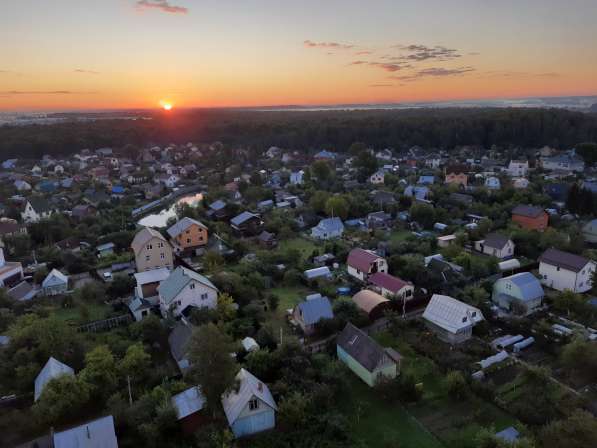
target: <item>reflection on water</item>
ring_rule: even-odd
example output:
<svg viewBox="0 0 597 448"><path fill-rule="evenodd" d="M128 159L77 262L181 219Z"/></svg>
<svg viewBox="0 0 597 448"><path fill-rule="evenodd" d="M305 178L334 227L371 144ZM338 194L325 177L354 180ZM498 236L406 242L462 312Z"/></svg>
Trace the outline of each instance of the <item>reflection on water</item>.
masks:
<svg viewBox="0 0 597 448"><path fill-rule="evenodd" d="M198 204L203 199L203 195L200 193L190 195L187 195L180 198L173 204L168 207L144 217L138 221L138 225L142 226L162 228L166 226L169 219L176 216L176 206L184 203L193 206Z"/></svg>

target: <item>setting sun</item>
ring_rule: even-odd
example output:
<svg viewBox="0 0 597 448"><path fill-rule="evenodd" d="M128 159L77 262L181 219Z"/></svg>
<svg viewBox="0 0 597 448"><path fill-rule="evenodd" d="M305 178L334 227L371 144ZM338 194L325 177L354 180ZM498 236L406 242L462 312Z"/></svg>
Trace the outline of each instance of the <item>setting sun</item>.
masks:
<svg viewBox="0 0 597 448"><path fill-rule="evenodd" d="M163 103L162 106L164 110L168 111L172 109L173 105L170 103Z"/></svg>

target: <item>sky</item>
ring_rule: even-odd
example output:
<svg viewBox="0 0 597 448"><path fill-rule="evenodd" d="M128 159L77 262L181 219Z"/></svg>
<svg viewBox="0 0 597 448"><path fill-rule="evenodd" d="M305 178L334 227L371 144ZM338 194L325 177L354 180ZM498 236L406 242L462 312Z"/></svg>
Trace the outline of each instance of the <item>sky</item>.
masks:
<svg viewBox="0 0 597 448"><path fill-rule="evenodd" d="M169 102L175 107L212 107L376 103L586 95L597 95L597 0L298 0L1 0L0 13L0 110L49 110L153 108Z"/></svg>

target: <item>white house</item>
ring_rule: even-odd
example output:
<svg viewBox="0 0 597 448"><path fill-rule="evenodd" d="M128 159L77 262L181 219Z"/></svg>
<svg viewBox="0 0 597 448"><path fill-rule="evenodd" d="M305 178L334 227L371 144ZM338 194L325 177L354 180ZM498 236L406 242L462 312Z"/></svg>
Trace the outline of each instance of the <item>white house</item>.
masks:
<svg viewBox="0 0 597 448"><path fill-rule="evenodd" d="M237 391L234 390L222 396L222 405L230 427L233 433L236 438L246 436L274 428L275 426L275 414L277 410L277 406L268 386L245 369L241 369L237 375L236 379L239 385Z"/></svg>
<svg viewBox="0 0 597 448"><path fill-rule="evenodd" d="M341 219L336 217L330 218L322 219L316 226L311 229L311 236L318 239L327 240L341 237L344 231L344 226Z"/></svg>
<svg viewBox="0 0 597 448"><path fill-rule="evenodd" d="M40 197L30 197L27 201L23 210L21 213L21 216L24 222L29 223L36 223L43 219L49 218L54 211L50 204L44 199Z"/></svg>
<svg viewBox="0 0 597 448"><path fill-rule="evenodd" d="M304 182L304 171L300 170L301 171L293 172L290 175L290 183L293 185L302 185Z"/></svg>
<svg viewBox="0 0 597 448"><path fill-rule="evenodd" d="M35 380L34 395L34 400L37 401L40 397L47 383L53 379L63 375L67 375L74 376L74 370L69 366L59 361L52 357L50 357L38 375Z"/></svg>
<svg viewBox="0 0 597 448"><path fill-rule="evenodd" d="M347 271L349 275L361 281L365 281L369 276L378 272L387 273L388 265L386 260L372 251L356 248L349 253L347 260Z"/></svg>
<svg viewBox="0 0 597 448"><path fill-rule="evenodd" d="M29 191L32 189L31 185L27 182L23 180L17 179L14 183L15 188L19 191Z"/></svg>
<svg viewBox="0 0 597 448"><path fill-rule="evenodd" d="M437 337L445 342L452 344L457 344L465 341L471 338L474 325L484 320L483 314L479 309L446 295L434 294L426 308L422 316L430 330L435 333Z"/></svg>
<svg viewBox="0 0 597 448"><path fill-rule="evenodd" d="M42 293L47 296L51 296L55 295L64 294L68 289L68 277L57 269L53 269L45 278L42 283Z"/></svg>
<svg viewBox="0 0 597 448"><path fill-rule="evenodd" d="M478 251L487 255L494 256L502 260L513 256L514 254L515 245L512 240L505 236L495 233L487 235L485 239L475 242L475 249Z"/></svg>
<svg viewBox="0 0 597 448"><path fill-rule="evenodd" d="M161 313L165 318L170 310L175 317L188 313L194 307L198 308L207 307L212 309L217 306L217 301L218 289L205 277L189 269L182 267L178 267L170 274L168 278L161 282L158 288L159 298L159 302Z"/></svg>
<svg viewBox="0 0 597 448"><path fill-rule="evenodd" d="M385 297L396 297L405 300L411 300L414 295L414 286L412 283L402 280L402 279L383 272L377 272L369 277L369 281L375 288L379 289L380 293Z"/></svg>
<svg viewBox="0 0 597 448"><path fill-rule="evenodd" d="M380 170L378 170L369 177L369 182L374 185L382 184L384 183L385 175L384 171Z"/></svg>
<svg viewBox="0 0 597 448"><path fill-rule="evenodd" d="M523 177L527 175L529 168L528 161L518 160L511 160L507 169L508 174L512 177Z"/></svg>
<svg viewBox="0 0 597 448"><path fill-rule="evenodd" d="M592 288L592 275L596 268L595 262L585 257L551 248L543 253L539 259L539 272L542 284L549 287L560 291L569 290L578 293L586 292Z"/></svg>

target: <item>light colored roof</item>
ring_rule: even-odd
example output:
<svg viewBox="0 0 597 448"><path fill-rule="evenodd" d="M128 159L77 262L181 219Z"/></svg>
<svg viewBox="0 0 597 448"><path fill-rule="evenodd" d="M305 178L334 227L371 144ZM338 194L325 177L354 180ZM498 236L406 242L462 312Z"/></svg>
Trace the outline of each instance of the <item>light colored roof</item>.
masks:
<svg viewBox="0 0 597 448"><path fill-rule="evenodd" d="M177 297L180 292L193 280L207 287L217 291L217 289L211 282L211 281L204 276L184 267L179 266L169 275L167 279L163 280L158 288L160 297L168 304Z"/></svg>
<svg viewBox="0 0 597 448"><path fill-rule="evenodd" d="M196 225L202 228L207 230L207 227L202 223L198 221L188 217L184 217L178 221L173 225L167 229L167 233L173 238L177 236L183 232L188 228L194 225Z"/></svg>
<svg viewBox="0 0 597 448"><path fill-rule="evenodd" d="M242 367L236 377L237 381L240 383L238 391L232 391L222 396L222 405L228 421L231 426L237 419L247 404L254 396L275 410L278 410L273 397L268 387L252 374Z"/></svg>
<svg viewBox="0 0 597 448"><path fill-rule="evenodd" d="M319 230L327 232L338 231L344 231L344 226L341 219L337 217L333 218L329 218L323 219L319 222L315 228Z"/></svg>
<svg viewBox="0 0 597 448"><path fill-rule="evenodd" d="M34 397L36 402L38 400L45 386L49 381L62 375L74 375L74 369L52 357L50 357L38 375L35 380L35 386Z"/></svg>
<svg viewBox="0 0 597 448"><path fill-rule="evenodd" d="M498 266L500 270L504 271L512 269L516 269L520 267L521 265L519 260L515 259L510 259L505 261L498 263Z"/></svg>
<svg viewBox="0 0 597 448"><path fill-rule="evenodd" d="M168 244L165 238L157 230L147 227L145 227L140 231L136 234L131 244L132 248L136 255L152 238L157 238L163 241Z"/></svg>
<svg viewBox="0 0 597 448"><path fill-rule="evenodd" d="M54 285L57 283L52 281L53 279L57 279L59 282L63 284L68 283L68 277L64 274L56 269L52 269L52 270L46 277L43 281L42 283L42 287L45 287Z"/></svg>
<svg viewBox="0 0 597 448"><path fill-rule="evenodd" d="M485 319L479 309L446 295L434 294L426 308L423 314L423 318L448 331L454 333L459 330L475 324Z"/></svg>
<svg viewBox="0 0 597 448"><path fill-rule="evenodd" d="M521 297L518 299L525 300L531 300L545 296L544 291L539 281L535 276L528 272L524 272L500 279L497 282L510 281L518 287L521 292Z"/></svg>
<svg viewBox="0 0 597 448"><path fill-rule="evenodd" d="M304 271L304 275L309 279L318 277L323 276L330 276L331 274L330 268L326 266L322 266L322 267L315 268Z"/></svg>
<svg viewBox="0 0 597 448"><path fill-rule="evenodd" d="M199 386L194 386L176 395L171 398L172 404L175 409L177 415L177 419L180 420L203 409L206 401Z"/></svg>
<svg viewBox="0 0 597 448"><path fill-rule="evenodd" d="M145 299L141 298L136 298L132 300L131 300L128 305L129 310L134 313L134 312L139 311L144 309L148 309L152 307L151 303Z"/></svg>
<svg viewBox="0 0 597 448"><path fill-rule="evenodd" d="M259 215L246 211L245 211L230 220L231 225L235 226L239 226L246 222L247 221L254 218L259 218Z"/></svg>
<svg viewBox="0 0 597 448"><path fill-rule="evenodd" d="M241 342L241 343L243 347L247 352L250 351L260 348L257 342L253 338L249 337L245 337Z"/></svg>
<svg viewBox="0 0 597 448"><path fill-rule="evenodd" d="M364 289L359 292L353 296L353 300L358 307L368 313L369 313L376 307L381 304L389 301L389 300L371 290Z"/></svg>
<svg viewBox="0 0 597 448"><path fill-rule="evenodd" d="M143 285L151 283L160 282L166 279L170 274L169 268L158 268L160 269L155 269L134 274L134 276L138 285Z"/></svg>
<svg viewBox="0 0 597 448"><path fill-rule="evenodd" d="M118 448L118 444L115 432L114 421L112 415L88 422L84 424L65 431L55 433L53 438L54 448Z"/></svg>
<svg viewBox="0 0 597 448"><path fill-rule="evenodd" d="M318 297L298 304L297 306L301 312L302 317L305 324L310 325L317 323L320 319L329 319L333 318L333 313L331 303L327 297Z"/></svg>

